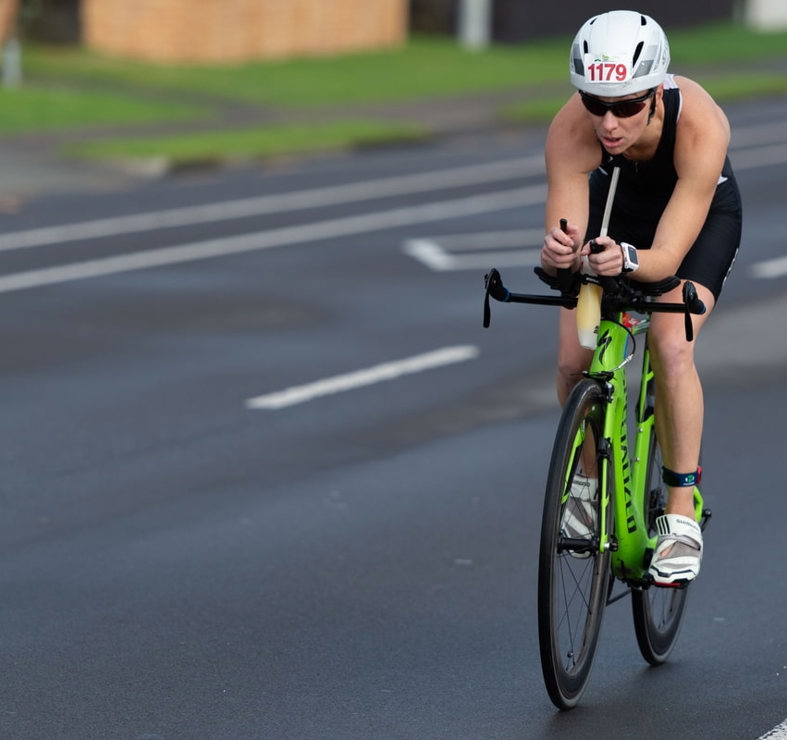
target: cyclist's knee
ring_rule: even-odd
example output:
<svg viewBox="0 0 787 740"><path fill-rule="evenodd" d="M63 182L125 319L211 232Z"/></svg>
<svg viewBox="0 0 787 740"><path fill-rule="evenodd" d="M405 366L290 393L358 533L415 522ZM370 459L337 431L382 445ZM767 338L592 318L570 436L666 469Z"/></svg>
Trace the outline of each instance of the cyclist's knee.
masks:
<svg viewBox="0 0 787 740"><path fill-rule="evenodd" d="M651 331L649 341L654 366L662 377L668 377L685 373L694 367L694 343L686 340L685 334L681 326L680 331L672 330Z"/></svg>
<svg viewBox="0 0 787 740"><path fill-rule="evenodd" d="M695 342L686 340L684 321L682 314L653 314L648 339L654 366L663 375L677 375L694 369L694 352ZM692 316L695 340L716 304L712 292L700 284L695 282L695 287L706 308L706 313ZM680 289L676 289L673 294L664 297L673 301L680 301Z"/></svg>

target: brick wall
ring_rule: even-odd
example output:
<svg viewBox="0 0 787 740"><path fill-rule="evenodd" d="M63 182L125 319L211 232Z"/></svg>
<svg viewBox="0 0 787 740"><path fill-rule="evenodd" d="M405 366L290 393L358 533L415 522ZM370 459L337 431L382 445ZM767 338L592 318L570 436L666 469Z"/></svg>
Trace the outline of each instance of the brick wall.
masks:
<svg viewBox="0 0 787 740"><path fill-rule="evenodd" d="M0 42L4 41L15 34L16 26L16 22L19 6L19 0L0 0Z"/></svg>
<svg viewBox="0 0 787 740"><path fill-rule="evenodd" d="M257 58L326 55L342 52L399 45L406 40L408 0L81 0L83 39L87 47L111 55L151 61L177 63L233 63Z"/></svg>

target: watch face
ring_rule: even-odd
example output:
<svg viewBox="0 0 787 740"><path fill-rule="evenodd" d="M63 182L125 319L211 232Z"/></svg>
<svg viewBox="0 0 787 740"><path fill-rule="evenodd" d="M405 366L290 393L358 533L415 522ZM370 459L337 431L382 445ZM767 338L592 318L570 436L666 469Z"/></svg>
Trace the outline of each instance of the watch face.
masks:
<svg viewBox="0 0 787 740"><path fill-rule="evenodd" d="M624 271L630 272L638 268L638 257L636 249L631 244L622 244L624 257Z"/></svg>

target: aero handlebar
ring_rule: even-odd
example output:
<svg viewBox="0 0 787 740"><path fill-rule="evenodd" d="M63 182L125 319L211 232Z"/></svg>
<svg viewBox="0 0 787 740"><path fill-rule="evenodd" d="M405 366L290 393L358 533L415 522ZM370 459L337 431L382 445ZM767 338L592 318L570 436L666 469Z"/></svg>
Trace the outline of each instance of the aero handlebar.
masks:
<svg viewBox="0 0 787 740"><path fill-rule="evenodd" d="M499 271L493 267L485 276L485 292L483 314L483 327L488 328L491 322L490 297L500 302L560 306L571 309L576 307L579 287L583 282L599 284L603 287L602 315L608 316L623 311L630 310L642 313L683 313L685 317L685 330L687 342L693 340L692 314L701 315L706 311L705 305L698 295L694 284L689 281L683 282L682 303L659 302L652 299L676 288L682 282L676 276L654 283L643 283L621 277L602 277L586 275L575 272L554 277L549 275L541 268L534 268L538 277L553 289L561 291L559 295L531 295L511 292L504 286Z"/></svg>

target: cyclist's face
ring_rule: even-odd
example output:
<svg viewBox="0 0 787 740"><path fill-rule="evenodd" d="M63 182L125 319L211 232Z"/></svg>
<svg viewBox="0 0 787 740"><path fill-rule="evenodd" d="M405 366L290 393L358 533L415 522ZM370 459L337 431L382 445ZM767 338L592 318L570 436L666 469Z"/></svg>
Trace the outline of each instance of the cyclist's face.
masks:
<svg viewBox="0 0 787 740"><path fill-rule="evenodd" d="M601 115L588 109L587 103L585 104L587 115L591 119L596 135L606 150L611 154L620 154L639 142L646 130L649 122L652 107L660 98L661 91L657 89L652 96L645 97L649 91L644 91L622 97L600 97L596 99L600 102L613 105ZM622 103L628 101L638 101L636 105L642 106L640 110L633 115L616 115L615 103Z"/></svg>

